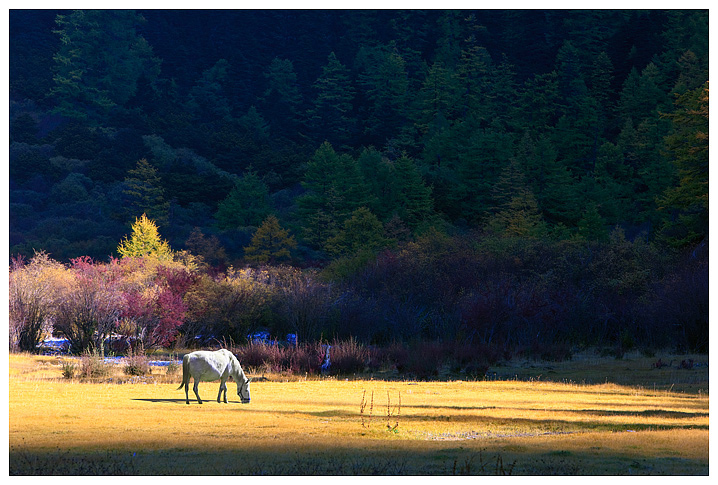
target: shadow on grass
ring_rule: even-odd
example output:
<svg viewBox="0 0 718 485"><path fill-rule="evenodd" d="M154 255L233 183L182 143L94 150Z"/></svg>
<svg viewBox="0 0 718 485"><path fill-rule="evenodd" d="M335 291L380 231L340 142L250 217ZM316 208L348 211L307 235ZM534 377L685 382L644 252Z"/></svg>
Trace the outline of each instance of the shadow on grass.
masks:
<svg viewBox="0 0 718 485"><path fill-rule="evenodd" d="M708 461L631 453L626 455L595 447L590 450L570 451L561 449L533 450L503 447L486 443L448 442L431 442L422 450L408 446L404 448L340 446L317 443L314 447L286 445L281 447L265 448L254 446L239 446L235 449L212 450L188 448L127 451L85 451L63 450L40 452L11 448L9 455L9 475L277 475L527 475L708 475Z"/></svg>

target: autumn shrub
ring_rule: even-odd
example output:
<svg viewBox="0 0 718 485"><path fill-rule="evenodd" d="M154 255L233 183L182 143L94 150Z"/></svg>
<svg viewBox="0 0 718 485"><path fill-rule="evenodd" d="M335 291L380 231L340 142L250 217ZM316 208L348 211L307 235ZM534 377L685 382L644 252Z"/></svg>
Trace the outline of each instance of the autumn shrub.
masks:
<svg viewBox="0 0 718 485"><path fill-rule="evenodd" d="M353 338L343 341L334 341L330 348L330 372L344 375L357 373L368 369L372 370L378 366L377 352L372 348L362 345Z"/></svg>
<svg viewBox="0 0 718 485"><path fill-rule="evenodd" d="M133 376L142 376L151 374L151 369L149 363L149 359L141 348L136 351L129 350L123 370L125 374Z"/></svg>
<svg viewBox="0 0 718 485"><path fill-rule="evenodd" d="M69 271L72 275L72 280L58 298L56 305L55 330L60 332L70 341L70 350L76 354L91 349L102 349L102 344L107 336L113 331L124 307L124 302L116 284L116 280L107 266L94 264L90 258L78 258L71 261Z"/></svg>
<svg viewBox="0 0 718 485"><path fill-rule="evenodd" d="M249 342L248 344L232 348L232 350L235 354L242 364L254 369L262 369L272 372L280 372L288 359L285 355L292 350L289 348L281 347L276 344L270 344L262 342Z"/></svg>
<svg viewBox="0 0 718 485"><path fill-rule="evenodd" d="M82 354L80 361L79 377L86 378L101 378L109 376L112 368L112 364L107 363L98 351L87 351Z"/></svg>
<svg viewBox="0 0 718 485"><path fill-rule="evenodd" d="M28 263L19 257L12 260L9 276L9 305L10 343L11 347L24 351L35 351L43 336L51 333L57 298L67 279L65 267L61 264L52 260L45 252L38 252Z"/></svg>

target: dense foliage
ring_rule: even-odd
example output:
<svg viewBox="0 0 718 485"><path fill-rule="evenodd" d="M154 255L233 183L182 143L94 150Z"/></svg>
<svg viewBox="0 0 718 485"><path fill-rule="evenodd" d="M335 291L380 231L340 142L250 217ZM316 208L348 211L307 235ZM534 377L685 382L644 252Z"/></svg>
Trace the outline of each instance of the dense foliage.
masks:
<svg viewBox="0 0 718 485"><path fill-rule="evenodd" d="M564 239L576 234L602 240L617 223L632 237L638 232L677 246L695 245L707 235L707 146L708 12L699 10L601 11L573 10L411 11L67 11L17 10L10 11L10 253L31 257L34 249L43 249L62 260L88 255L101 261L116 250L116 242L143 212L156 221L173 248L185 248L195 227L209 237L216 236L230 261L240 261L255 229L273 212L297 239L294 261L322 261L343 253L340 233L356 209L366 208L383 224L385 241L438 224Z"/></svg>
<svg viewBox="0 0 718 485"><path fill-rule="evenodd" d="M365 343L449 339L505 350L527 349L548 355L578 344L625 347L669 345L707 351L708 117L708 12L704 10L348 11L10 10L10 160L11 344L30 350L50 322L80 349L98 346L105 335L120 330L150 346L210 337L242 342L250 332L296 333L302 341L354 337ZM161 254L146 254L144 238L156 241Z"/></svg>

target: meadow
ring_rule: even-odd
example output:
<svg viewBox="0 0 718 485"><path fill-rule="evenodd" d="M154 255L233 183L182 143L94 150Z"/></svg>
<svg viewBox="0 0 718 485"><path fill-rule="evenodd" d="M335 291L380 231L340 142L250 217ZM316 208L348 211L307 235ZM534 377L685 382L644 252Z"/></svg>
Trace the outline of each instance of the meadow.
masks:
<svg viewBox="0 0 718 485"><path fill-rule="evenodd" d="M454 378L425 382L375 376L306 378L295 376L255 375L251 404L240 405L234 383L229 383L228 404L216 403L218 383L201 383L200 394L206 403L186 405L177 375L166 375L165 368L153 368L151 376L132 377L116 375L96 380L65 379L61 376L64 357L9 354L9 474L178 475L312 475L316 474L563 475L708 475L709 409L707 356L674 356L679 361L690 357L703 365L691 370L651 366L656 359L630 355L620 359L592 356L561 363L514 362L491 368L485 380L461 380Z"/></svg>

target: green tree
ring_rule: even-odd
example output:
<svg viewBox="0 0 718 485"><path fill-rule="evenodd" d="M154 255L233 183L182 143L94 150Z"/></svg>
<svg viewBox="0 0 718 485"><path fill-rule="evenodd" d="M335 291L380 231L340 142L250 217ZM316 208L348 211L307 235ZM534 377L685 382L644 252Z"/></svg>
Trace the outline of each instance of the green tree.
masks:
<svg viewBox="0 0 718 485"><path fill-rule="evenodd" d="M336 153L330 143L324 142L309 161L302 183L306 191L298 200L299 214L304 222L304 238L315 247L323 247L326 240L335 235L343 223L356 208L370 205L369 192L357 163L350 155Z"/></svg>
<svg viewBox="0 0 718 485"><path fill-rule="evenodd" d="M591 203L586 209L582 217L578 223L578 235L583 239L589 241L599 241L604 242L608 240L609 233L607 227L605 219L601 216L596 203Z"/></svg>
<svg viewBox="0 0 718 485"><path fill-rule="evenodd" d="M703 86L687 92L676 99L676 111L668 117L673 123L673 133L665 138L665 145L678 172L678 184L667 190L665 194L658 202L664 210L672 212L671 217L665 224L661 231L662 237L674 246L684 246L697 243L708 235L708 168L709 164L708 149L708 135L709 100L708 81Z"/></svg>
<svg viewBox="0 0 718 485"><path fill-rule="evenodd" d="M397 47L393 43L387 46L380 46L372 48L366 59L360 67L358 83L363 89L369 101L367 105L366 122L364 128L370 139L384 145L391 135L399 133L407 119L409 100L409 81L404 60L399 53Z"/></svg>
<svg viewBox="0 0 718 485"><path fill-rule="evenodd" d="M226 96L224 85L228 80L229 62L224 59L219 59L212 67L204 71L200 78L190 91L189 95L188 106L198 119L205 121L221 120L228 121L231 117L231 109L229 101Z"/></svg>
<svg viewBox="0 0 718 485"><path fill-rule="evenodd" d="M132 233L129 239L126 237L121 241L117 249L118 253L123 257L150 257L162 261L172 261L174 255L167 241L162 240L159 234L158 229L154 222L147 217L145 213L134 221L136 222L132 226Z"/></svg>
<svg viewBox="0 0 718 485"><path fill-rule="evenodd" d="M433 208L432 189L426 185L419 172L413 160L406 155L404 155L394 162L394 169L395 191L397 195L397 202L396 211L400 218L410 227L414 229L421 223L427 221L434 213Z"/></svg>
<svg viewBox="0 0 718 485"><path fill-rule="evenodd" d="M167 225L169 221L169 204L164 197L164 190L161 184L161 180L155 167L145 159L140 159L135 168L128 171L128 175L125 179L125 188L123 192L129 199L129 203L132 213L135 217L139 214L148 214L158 225L163 226Z"/></svg>
<svg viewBox="0 0 718 485"><path fill-rule="evenodd" d="M313 105L308 112L307 123L315 137L325 137L332 145L341 146L349 141L355 130L356 120L352 114L353 108L352 103L354 96L354 90L351 84L350 72L337 58L332 51L328 58L327 63L322 69L322 73L313 86L317 93Z"/></svg>
<svg viewBox="0 0 718 485"><path fill-rule="evenodd" d="M292 249L296 248L297 245L294 237L289 235L289 231L281 227L278 220L275 215L269 215L255 233L252 238L250 246L245 247L245 260L253 262L273 264L277 262L290 259Z"/></svg>
<svg viewBox="0 0 718 485"><path fill-rule="evenodd" d="M382 220L384 220L391 215L395 204L396 198L393 167L389 160L379 151L372 147L363 149L357 161L359 168L366 182L369 192L369 209Z"/></svg>
<svg viewBox="0 0 718 485"><path fill-rule="evenodd" d="M249 226L259 226L265 219L270 211L268 187L250 167L244 175L238 179L228 195L218 206L216 217L220 229L232 229Z"/></svg>
<svg viewBox="0 0 718 485"><path fill-rule="evenodd" d="M453 110L456 102L458 87L455 76L445 66L443 62L439 59L432 64L418 93L418 104L415 119L416 127L421 135L429 137L446 124L448 119L454 116Z"/></svg>
<svg viewBox="0 0 718 485"><path fill-rule="evenodd" d="M151 47L137 31L138 26L145 21L143 17L130 10L76 10L68 15L57 15L56 22L58 29L54 32L60 36L60 46L54 57L54 85L50 94L57 102L57 111L66 116L77 118L89 118L97 123L114 108L124 106L136 93L141 75L153 83L160 73L160 60L153 56Z"/></svg>
<svg viewBox="0 0 718 485"><path fill-rule="evenodd" d="M276 133L285 133L296 129L300 121L300 108L303 101L292 62L287 59L274 58L264 75L267 81L267 88L262 96L264 112Z"/></svg>
<svg viewBox="0 0 718 485"><path fill-rule="evenodd" d="M377 217L367 207L360 207L353 212L351 217L345 221L341 230L333 237L328 240L326 245L327 249L331 254L339 256L353 255L364 250L374 251L386 246L387 241L384 237L384 227Z"/></svg>
<svg viewBox="0 0 718 485"><path fill-rule="evenodd" d="M491 220L489 225L496 231L508 237L521 237L535 239L540 239L546 236L548 232L548 228L540 213L536 199L533 193L530 189L526 188L519 191L512 197L507 207L496 214Z"/></svg>

